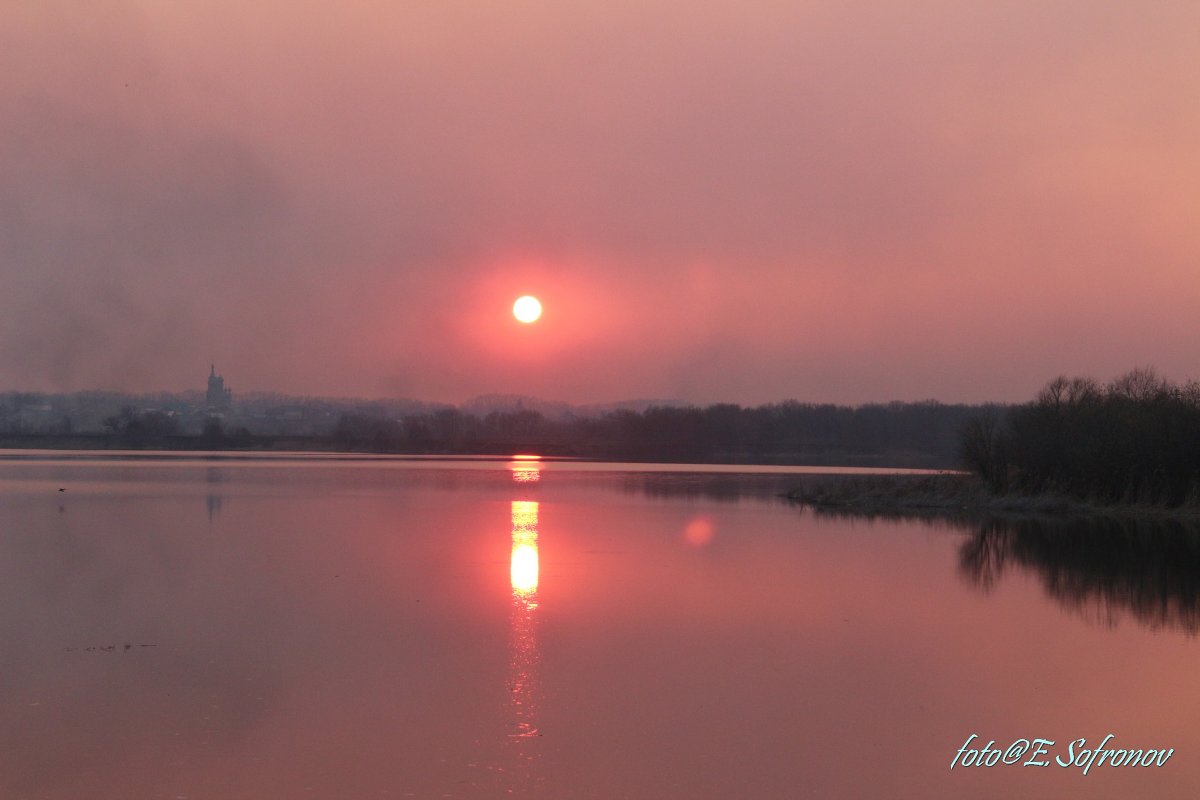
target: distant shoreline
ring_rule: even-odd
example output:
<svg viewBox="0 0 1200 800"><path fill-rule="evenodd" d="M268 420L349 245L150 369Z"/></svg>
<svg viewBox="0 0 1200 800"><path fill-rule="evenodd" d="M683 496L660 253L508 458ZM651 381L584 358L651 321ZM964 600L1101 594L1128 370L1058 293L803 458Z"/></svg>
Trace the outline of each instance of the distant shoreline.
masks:
<svg viewBox="0 0 1200 800"><path fill-rule="evenodd" d="M650 465L745 468L757 472L777 469L782 473L795 470L795 487L777 489L784 500L811 508L818 513L837 516L971 520L999 517L1120 517L1132 519L1199 519L1200 507L1191 503L1173 507L1140 503L1100 503L1052 493L993 492L980 478L968 472L899 466L874 458L835 461L811 454L775 459L673 457L670 453L640 454L562 452L562 448L526 447L496 447L472 451L348 448L330 436L253 436L233 442L192 435L175 435L137 444L109 434L0 434L0 459L11 453L13 458L57 453L112 454L116 457L185 458L191 453L199 457L231 460L308 455L315 458L454 459L482 461L540 460L547 465L556 461Z"/></svg>
<svg viewBox="0 0 1200 800"><path fill-rule="evenodd" d="M175 452L270 453L311 453L446 457L487 456L506 458L519 453L536 454L544 457L637 463L698 464L754 466L856 468L934 472L940 469L921 463L924 459L897 459L894 454L859 454L808 452L764 454L760 453L708 453L672 450L631 452L618 447L572 447L533 441L500 442L465 448L425 448L379 447L355 443L348 444L334 436L307 436L250 434L215 437L185 434L159 436L140 441L105 433L76 433L72 434L0 434L0 453L6 450L155 451Z"/></svg>
<svg viewBox="0 0 1200 800"><path fill-rule="evenodd" d="M0 450L27 449L62 450L134 450L201 451L211 450L284 452L306 450L322 452L335 451L332 440L325 437L253 435L235 440L231 438L214 439L198 435L172 435L154 438L139 442L105 433L72 433L68 434L0 434Z"/></svg>

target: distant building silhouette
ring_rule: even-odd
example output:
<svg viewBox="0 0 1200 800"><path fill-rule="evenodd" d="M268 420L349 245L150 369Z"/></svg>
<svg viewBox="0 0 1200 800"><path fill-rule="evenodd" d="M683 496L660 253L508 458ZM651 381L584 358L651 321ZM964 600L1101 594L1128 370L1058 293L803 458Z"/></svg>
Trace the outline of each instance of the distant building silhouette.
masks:
<svg viewBox="0 0 1200 800"><path fill-rule="evenodd" d="M215 373L215 364L210 366L206 396L206 404L211 409L225 409L230 407L232 403L232 394L230 389L225 387L223 377Z"/></svg>

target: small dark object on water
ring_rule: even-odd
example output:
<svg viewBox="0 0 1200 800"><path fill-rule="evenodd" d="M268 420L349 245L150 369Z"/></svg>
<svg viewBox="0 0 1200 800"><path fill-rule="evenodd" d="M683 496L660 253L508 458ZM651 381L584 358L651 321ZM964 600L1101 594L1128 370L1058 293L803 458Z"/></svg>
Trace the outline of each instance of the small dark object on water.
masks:
<svg viewBox="0 0 1200 800"><path fill-rule="evenodd" d="M115 652L117 645L102 645L100 646L89 646L80 649L87 652ZM124 643L123 648L124 652L132 649L135 645L131 643ZM142 648L157 647L157 644L147 644L143 643L135 646ZM69 647L65 649L71 653L77 649Z"/></svg>
<svg viewBox="0 0 1200 800"><path fill-rule="evenodd" d="M66 490L65 488L61 487L57 489L60 492L65 492Z"/></svg>

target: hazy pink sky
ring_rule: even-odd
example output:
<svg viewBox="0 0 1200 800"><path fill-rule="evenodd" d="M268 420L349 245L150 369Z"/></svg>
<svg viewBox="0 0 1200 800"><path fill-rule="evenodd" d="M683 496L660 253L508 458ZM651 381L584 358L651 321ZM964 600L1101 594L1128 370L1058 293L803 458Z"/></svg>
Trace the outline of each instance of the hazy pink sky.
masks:
<svg viewBox="0 0 1200 800"><path fill-rule="evenodd" d="M1200 2L1106 0L686 3L651 0L469 2L0 0L0 390L114 388L137 390L200 388L211 357L236 390L460 400L485 392L520 392L579 402L641 397L739 401L1024 400L1059 372L1107 377L1149 363L1174 379L1200 376ZM544 321L521 330L509 314L513 298L529 291L545 302Z"/></svg>

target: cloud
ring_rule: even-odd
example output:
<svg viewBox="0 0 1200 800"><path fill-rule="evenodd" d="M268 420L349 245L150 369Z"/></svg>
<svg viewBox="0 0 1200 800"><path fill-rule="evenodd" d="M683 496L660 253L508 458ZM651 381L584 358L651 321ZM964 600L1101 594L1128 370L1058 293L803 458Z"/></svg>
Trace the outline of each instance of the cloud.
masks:
<svg viewBox="0 0 1200 800"><path fill-rule="evenodd" d="M393 7L375 2L238 4L24 4L5 37L0 130L0 267L15 290L1 302L6 359L0 382L63 388L127 380L120 363L145 363L138 389L185 385L211 354L238 385L329 394L419 392L450 400L490 391L528 391L575 400L683 394L699 399L1018 399L1061 370L1111 373L1152 361L1170 375L1188 370L1200 286L1193 269L1200 252L1192 188L1200 177L1200 111L1193 105L1195 4L1166 2L1147 9L1114 2L967 4L929 0L901 5L849 2L719 4L518 2L499 9L468 1ZM502 319L514 296L529 291L557 294L576 324L555 329L553 342L517 344ZM90 313L85 331L125 359L89 353L55 373L17 355L46 340L68 354L75 332L43 317L55 302ZM100 314L100 289L125 293L128 325ZM134 344L166 317L179 328L170 347Z"/></svg>
<svg viewBox="0 0 1200 800"><path fill-rule="evenodd" d="M128 386L146 387L170 374L169 361L183 357L202 360L209 310L255 285L242 276L244 270L270 268L279 251L280 224L287 216L286 190L263 158L237 134L196 123L175 108L142 39L129 32L139 19L128 7L109 3L75 17L54 18L54 25L32 13L27 27L6 33L12 47L0 67L5 112L0 127L0 232L0 258L8 289L1 328L4 353L17 378L62 389L113 383L117 375ZM68 11L68 3L48 7Z"/></svg>

